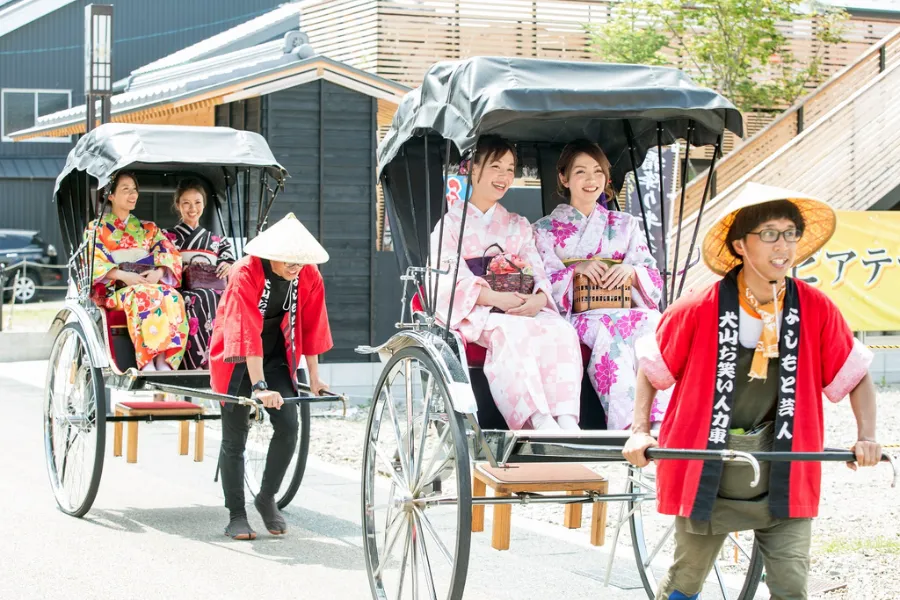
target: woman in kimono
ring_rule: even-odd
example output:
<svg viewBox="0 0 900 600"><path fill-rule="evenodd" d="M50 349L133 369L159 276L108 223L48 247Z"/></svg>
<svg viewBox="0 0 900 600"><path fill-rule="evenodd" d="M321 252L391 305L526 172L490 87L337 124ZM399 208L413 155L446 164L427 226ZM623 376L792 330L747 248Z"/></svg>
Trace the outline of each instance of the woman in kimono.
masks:
<svg viewBox="0 0 900 600"><path fill-rule="evenodd" d="M637 368L633 344L642 334L654 332L661 316L657 308L662 292L662 280L637 219L625 213L607 210L603 205L614 193L610 183L610 162L597 144L577 140L564 148L557 165L559 193L570 202L559 205L551 214L535 223L536 244L552 286L552 296L563 316L573 324L582 343L592 349L587 374L600 399L606 415L608 429L625 430L631 423ZM621 309L595 309L577 314L573 313L573 287L576 274L583 274L594 284L611 290L629 281L632 287L632 307ZM668 398L668 394L659 394L653 408L652 421L661 422ZM611 266L599 259L611 260Z"/></svg>
<svg viewBox="0 0 900 600"><path fill-rule="evenodd" d="M576 430L578 426L582 366L577 335L556 310L550 285L535 247L532 229L526 219L505 209L499 202L513 182L516 163L515 147L497 136L482 136L473 157L471 199L469 203L457 202L447 213L440 252L442 269L450 269L438 285L437 319L459 333L465 342L487 348L484 369L494 401L511 429ZM534 293L493 291L486 278L475 274L465 261L499 253L534 277ZM458 282L451 290L464 208L468 211L462 242ZM432 235L432 264L436 265L440 234L440 222Z"/></svg>
<svg viewBox="0 0 900 600"><path fill-rule="evenodd" d="M172 229L166 231L166 235L180 251L185 269L193 262L216 265L216 276L226 280L235 259L229 241L213 234L198 224L206 205L206 191L199 180L183 180L177 187L174 198L174 208L182 221ZM189 334L183 366L188 369L204 369L208 364L210 339L214 324L216 311L223 290L195 287L191 289L182 289L189 327Z"/></svg>
<svg viewBox="0 0 900 600"><path fill-rule="evenodd" d="M87 240L94 240L93 280L95 301L106 309L125 311L127 319L128 332L135 346L136 367L145 371L177 369L183 359L188 333L188 326L183 299L175 288L181 283L182 263L179 253L170 241L154 223L140 220L131 214L138 200L138 182L132 173L118 172L109 187L108 200L110 210L97 222L92 222L85 233Z"/></svg>

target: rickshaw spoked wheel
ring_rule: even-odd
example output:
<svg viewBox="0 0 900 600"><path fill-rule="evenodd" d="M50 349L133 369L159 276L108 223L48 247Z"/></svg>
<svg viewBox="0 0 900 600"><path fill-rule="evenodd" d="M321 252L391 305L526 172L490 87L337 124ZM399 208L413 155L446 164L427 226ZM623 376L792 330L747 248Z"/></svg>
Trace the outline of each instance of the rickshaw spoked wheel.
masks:
<svg viewBox="0 0 900 600"><path fill-rule="evenodd" d="M311 416L309 403L299 403L298 408L298 434L291 460L282 483L276 495L276 501L279 508L283 509L289 505L299 490L306 469L310 440L310 426ZM254 498L259 492L266 464L268 448L275 431L266 409L260 409L262 413L262 421L258 421L251 417L251 421L245 453L245 482Z"/></svg>
<svg viewBox="0 0 900 600"><path fill-rule="evenodd" d="M630 533L638 572L646 592L651 600L655 597L659 581L673 561L675 517L656 513L656 498L649 499L628 502ZM763 573L763 559L752 531L728 534L714 568L706 582L702 594L704 598L731 600L752 600L756 595ZM655 467L652 463L645 469L628 468L628 494L652 493L655 497Z"/></svg>
<svg viewBox="0 0 900 600"><path fill-rule="evenodd" d="M376 386L367 424L363 459L362 510L366 564L373 597L380 600L423 597L446 600L459 600L463 596L470 552L472 507L471 474L463 418L452 408L448 386L436 364L422 348L410 347L398 351L387 362Z"/></svg>
<svg viewBox="0 0 900 600"><path fill-rule="evenodd" d="M44 393L44 434L46 459L51 486L60 509L67 514L80 518L89 511L98 491L105 451L106 398L101 370L91 364L85 334L79 323L69 323L61 330L52 347Z"/></svg>

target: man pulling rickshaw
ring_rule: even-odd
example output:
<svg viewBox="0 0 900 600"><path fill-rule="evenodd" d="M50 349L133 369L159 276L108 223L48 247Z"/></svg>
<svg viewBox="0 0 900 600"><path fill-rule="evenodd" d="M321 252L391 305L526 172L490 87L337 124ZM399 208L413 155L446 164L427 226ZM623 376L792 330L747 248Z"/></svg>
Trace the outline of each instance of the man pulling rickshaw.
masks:
<svg viewBox="0 0 900 600"><path fill-rule="evenodd" d="M835 213L827 204L802 194L750 183L707 233L703 245L704 262L724 279L673 304L664 314L655 336L640 340L640 362L632 435L622 453L636 467L648 465L645 450L658 444L650 433L650 408L656 391L676 386L660 431L659 445L670 448L791 452L823 452L823 393L834 403L849 395L858 428L858 439L852 449L860 466L875 466L883 456L875 434L876 394L868 369L873 354L855 339L835 304L814 287L786 276L792 267L817 252L829 239L835 230ZM819 462L764 462L760 486L750 487L751 474L746 466L712 461L662 461L657 467L658 511L676 516L674 563L657 590L657 600L697 599L729 532L753 529L767 571L767 584L773 600L806 599L812 517L817 517L822 469Z"/></svg>

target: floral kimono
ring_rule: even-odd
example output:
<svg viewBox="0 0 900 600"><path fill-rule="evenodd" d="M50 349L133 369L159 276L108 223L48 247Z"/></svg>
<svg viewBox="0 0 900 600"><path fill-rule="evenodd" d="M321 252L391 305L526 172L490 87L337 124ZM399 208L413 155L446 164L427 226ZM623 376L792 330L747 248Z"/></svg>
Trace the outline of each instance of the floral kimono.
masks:
<svg viewBox="0 0 900 600"><path fill-rule="evenodd" d="M102 218L96 237L93 266L94 297L98 304L110 310L120 310L126 313L129 334L135 346L135 357L138 368L143 368L159 354L164 354L166 361L172 369L177 369L182 360L187 340L188 328L183 299L175 289L181 281L182 262L178 251L154 223L142 221L130 214L124 222L110 212ZM161 266L166 274L157 285L124 286L120 281L108 279L107 274L123 262L135 262L146 264L150 270ZM85 235L89 240L95 229L95 222L92 222Z"/></svg>
<svg viewBox="0 0 900 600"><path fill-rule="evenodd" d="M662 294L662 279L636 218L625 213L610 211L598 204L587 218L570 204L561 204L548 216L534 223L536 245L552 285L553 298L561 312L574 326L582 343L591 348L588 376L601 401L607 417L607 428L617 430L627 429L631 424L635 393L637 364L634 349L634 341L646 333L654 333L660 318L657 306ZM596 309L577 314L573 314L573 286L575 265L568 260L602 258L620 261L635 268L632 284L632 308L618 309ZM651 411L651 422L661 422L671 391L659 393Z"/></svg>
<svg viewBox="0 0 900 600"><path fill-rule="evenodd" d="M208 367L210 338L212 334L218 304L223 290L203 289L181 290L184 299L189 327L189 336L186 347L184 369L202 369ZM233 264L235 260L231 245L227 239L214 235L202 226L194 229L182 222L164 233L180 252L185 266L195 261L217 266L223 263Z"/></svg>
<svg viewBox="0 0 900 600"><path fill-rule="evenodd" d="M526 219L497 204L485 213L467 203L468 214L463 240L458 282L455 290L451 289L457 254L463 203L459 203L447 211L441 254L440 269L449 269L449 275L441 276L438 284L437 315L439 321L447 323L449 305L453 303L451 328L457 331L466 343L474 343L487 348L484 369L494 401L510 428L523 429L529 425L529 419L536 414L571 415L577 419L580 410L581 360L578 341L574 329L559 316L552 299L552 290L535 247L532 229ZM531 267L535 281L534 292L543 291L548 297L547 306L534 317L515 316L492 311L492 307L476 305L480 291L489 285L484 278L474 275L464 260L482 257L493 244L499 244L505 255L517 257L516 263ZM432 234L432 264L437 265L440 223ZM494 248L487 252L488 256L500 252Z"/></svg>

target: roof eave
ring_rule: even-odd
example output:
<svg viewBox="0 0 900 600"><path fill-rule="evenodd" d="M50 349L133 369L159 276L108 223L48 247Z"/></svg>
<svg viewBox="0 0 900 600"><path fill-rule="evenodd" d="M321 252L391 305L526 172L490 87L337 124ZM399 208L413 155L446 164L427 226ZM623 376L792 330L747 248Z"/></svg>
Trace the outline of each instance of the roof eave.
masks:
<svg viewBox="0 0 900 600"><path fill-rule="evenodd" d="M111 108L111 116L119 118L143 111L153 110L167 105L184 106L212 100L217 104L263 95L319 79L323 79L373 97L397 104L411 88L390 80L343 64L323 56L315 56L304 60L276 67L264 74L256 73L252 79L246 77L223 81L200 88L184 91L173 96L153 99L143 103ZM56 137L84 133L85 105L78 107L79 113L59 122L40 125L8 134L14 141L22 141L38 137ZM248 85L231 91L226 88L237 86L243 78Z"/></svg>

